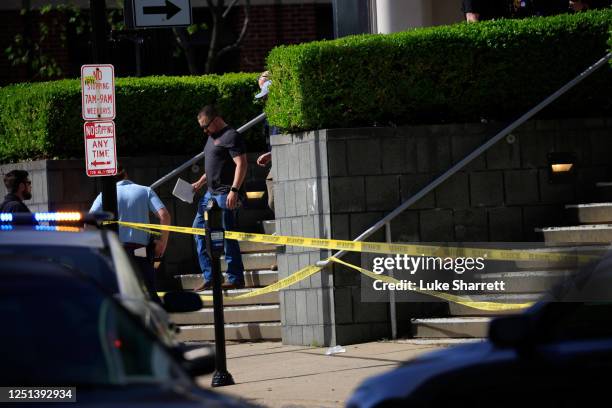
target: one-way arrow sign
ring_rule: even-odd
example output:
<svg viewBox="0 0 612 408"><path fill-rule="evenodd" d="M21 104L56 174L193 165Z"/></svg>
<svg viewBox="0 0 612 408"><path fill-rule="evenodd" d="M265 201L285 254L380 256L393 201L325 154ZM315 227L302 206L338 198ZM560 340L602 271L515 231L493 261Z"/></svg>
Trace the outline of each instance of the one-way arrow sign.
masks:
<svg viewBox="0 0 612 408"><path fill-rule="evenodd" d="M169 20L176 14L181 11L181 8L177 7L175 4L168 0L165 0L165 6L155 6L143 7L143 11L144 15L166 14L166 19Z"/></svg>
<svg viewBox="0 0 612 408"><path fill-rule="evenodd" d="M133 0L134 10L134 28L140 28L161 27L186 26L192 23L190 0Z"/></svg>

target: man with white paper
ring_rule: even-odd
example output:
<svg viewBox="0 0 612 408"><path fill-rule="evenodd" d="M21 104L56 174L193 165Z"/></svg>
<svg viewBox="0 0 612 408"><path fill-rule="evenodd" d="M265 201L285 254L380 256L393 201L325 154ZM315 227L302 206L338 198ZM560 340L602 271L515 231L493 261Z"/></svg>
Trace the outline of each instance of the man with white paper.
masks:
<svg viewBox="0 0 612 408"><path fill-rule="evenodd" d="M207 191L200 201L197 213L193 223L193 228L205 228L204 212L210 199L214 198L223 211L223 226L226 230L230 230L234 227L236 218L236 209L240 207L244 196L243 183L246 177L247 167L246 148L242 135L227 124L213 105L208 105L201 109L197 117L198 122L201 128L208 137L204 148L205 172L198 181L192 184L194 192L199 190L207 184ZM232 289L244 287L244 269L238 241L226 239L224 247L228 281L222 285L223 289ZM194 235L196 243L200 267L204 277L204 283L194 290L198 291L211 288L212 282L212 270L210 260L206 252L204 236Z"/></svg>

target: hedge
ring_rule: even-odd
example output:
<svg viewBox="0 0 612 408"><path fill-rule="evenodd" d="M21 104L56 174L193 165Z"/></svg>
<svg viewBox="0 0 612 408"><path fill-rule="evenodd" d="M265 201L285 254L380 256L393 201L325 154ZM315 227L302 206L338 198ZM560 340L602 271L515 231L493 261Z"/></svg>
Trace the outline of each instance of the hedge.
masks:
<svg viewBox="0 0 612 408"><path fill-rule="evenodd" d="M523 113L605 55L612 17L612 10L515 20L505 20L417 29L389 35L358 35L335 40L277 47L268 55L267 64L274 80L266 110L271 123L282 128L293 130L413 123L469 122L483 119L506 120ZM549 117L572 115L610 115L612 106L610 66L606 66L572 92L549 107L543 114Z"/></svg>
<svg viewBox="0 0 612 408"><path fill-rule="evenodd" d="M226 122L238 127L261 112L263 107L254 102L254 96L258 89L257 74L228 74L221 76L120 78L116 79L116 109L117 152L121 156L142 156L148 154L191 155L203 148L203 135L196 121L196 114L203 105L215 102L225 114ZM81 117L80 80L62 80L53 82L17 84L0 89L0 162L39 158L58 158L83 157L83 121ZM259 148L265 142L256 129L247 134L247 140L252 148Z"/></svg>

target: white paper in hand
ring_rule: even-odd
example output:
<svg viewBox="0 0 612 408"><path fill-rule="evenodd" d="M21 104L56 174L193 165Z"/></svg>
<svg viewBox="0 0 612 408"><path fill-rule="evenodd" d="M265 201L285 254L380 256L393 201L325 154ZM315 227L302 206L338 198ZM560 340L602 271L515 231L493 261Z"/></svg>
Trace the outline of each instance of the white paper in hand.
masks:
<svg viewBox="0 0 612 408"><path fill-rule="evenodd" d="M179 177L175 186L172 194L176 197L185 202L189 203L193 203L193 198L195 193L191 184L180 178Z"/></svg>

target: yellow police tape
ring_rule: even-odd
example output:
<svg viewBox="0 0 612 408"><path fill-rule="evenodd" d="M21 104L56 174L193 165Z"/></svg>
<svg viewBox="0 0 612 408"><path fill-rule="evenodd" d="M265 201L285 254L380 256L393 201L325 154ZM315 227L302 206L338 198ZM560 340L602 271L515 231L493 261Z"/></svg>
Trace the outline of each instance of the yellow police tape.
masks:
<svg viewBox="0 0 612 408"><path fill-rule="evenodd" d="M232 231L225 231L225 238L246 241L324 249L330 249L387 254L403 254L417 256L456 257L482 257L490 260L551 261L557 261L570 260L582 262L593 260L593 256L543 253L529 251L452 247L362 242L339 240L245 233ZM534 303L500 303L481 301L474 301L469 298L433 291L426 291L415 289L413 291L472 308L485 311L504 311L525 309ZM236 296L226 297L226 300L240 300L278 291L301 281L319 272L323 267L310 265L271 285ZM198 228L136 223L116 221L109 221L131 228L176 232L198 235L205 235L205 229ZM330 257L326 260L349 267L373 279L389 283L400 283L398 279L378 274L351 264L334 257ZM200 295L204 301L212 301L212 295ZM158 293L162 296L163 292Z"/></svg>
<svg viewBox="0 0 612 408"><path fill-rule="evenodd" d="M534 303L520 303L516 304L506 303L498 303L482 301L473 301L466 297L462 297L434 291L427 291L415 289L412 291L434 297L443 300L451 302L482 311L498 311L520 310L531 306ZM278 291L295 284L319 272L323 268L314 265L310 265L283 279L282 279L271 285L248 292L240 295L232 296L224 296L224 301L240 300ZM375 280L379 280L388 283L400 283L400 281L392 277L377 274L373 272L351 264L334 257L326 258L326 260L346 266L359 272ZM210 295L200 295L203 301L212 301L213 297ZM164 292L157 292L160 297L164 295Z"/></svg>
<svg viewBox="0 0 612 408"><path fill-rule="evenodd" d="M588 255L577 255L558 253L546 253L530 250L512 250L481 248L457 247L448 247L421 245L349 241L342 240L259 234L230 231L225 231L225 238L230 239L279 245L285 245L321 249L329 249L371 253L392 254L398 254L416 256L449 257L467 257L476 258L481 257L490 260L521 261L544 261L559 262L564 261L587 262L596 258ZM128 227L184 233L195 235L205 235L205 229L199 228L170 226L166 225L134 223L119 221L111 221L105 223L116 223Z"/></svg>
<svg viewBox="0 0 612 408"><path fill-rule="evenodd" d="M314 265L310 265L303 268L289 276L276 282L276 283L239 295L233 296L224 296L224 300L239 300L258 296L278 291L301 281L319 272L323 268ZM213 296L207 295L200 295L203 301L212 301ZM163 296L164 292L158 292L159 297Z"/></svg>
<svg viewBox="0 0 612 408"><path fill-rule="evenodd" d="M524 309L530 307L534 303L518 303L514 304L508 303L499 303L483 301L474 301L466 297L462 297L435 291L430 291L415 289L413 289L414 292L423 294L472 308L484 311L503 311ZM343 265L358 271L363 274L375 280L379 280L388 283L393 283L397 284L402 282L392 277L378 274L371 271L367 270L346 262L334 257L330 257L329 260L336 263Z"/></svg>

